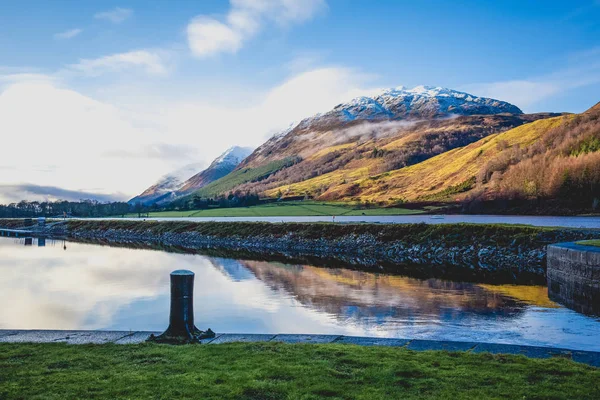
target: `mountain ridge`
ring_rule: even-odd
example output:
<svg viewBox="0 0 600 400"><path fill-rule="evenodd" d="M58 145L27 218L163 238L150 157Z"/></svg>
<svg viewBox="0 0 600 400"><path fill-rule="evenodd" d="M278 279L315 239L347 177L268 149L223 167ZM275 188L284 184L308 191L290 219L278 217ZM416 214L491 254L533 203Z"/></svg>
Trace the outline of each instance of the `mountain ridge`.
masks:
<svg viewBox="0 0 600 400"><path fill-rule="evenodd" d="M581 114L555 113L523 114L519 108L509 103L442 88L418 87L412 89L396 88L383 91L371 97L359 97L337 106L330 111L307 118L274 136L259 147L229 174L190 194L178 205L189 204L195 198L241 197L245 194L257 194L271 198L313 198L319 200L349 201L391 205L406 202L463 202L470 198L485 201L499 199L551 199L583 209L592 205L600 208L600 103ZM576 204L568 195L574 191L582 194L580 203Z"/></svg>
<svg viewBox="0 0 600 400"><path fill-rule="evenodd" d="M373 123L391 121L403 122L409 124L417 121L448 118L464 115L491 115L504 114L519 115L524 114L518 107L504 101L472 95L467 93L441 87L419 86L409 89L402 86L394 88L380 90L371 96L360 96L343 103L339 104L329 111L305 118L293 127L285 130L275 135L262 145L242 163L240 167L252 166L267 160L273 161L273 157L268 156L273 153L273 149L288 144L290 137L308 133L312 134L347 128L362 123Z"/></svg>
<svg viewBox="0 0 600 400"><path fill-rule="evenodd" d="M199 164L191 164L163 176L154 184L139 195L128 201L131 204L141 203L144 205L158 204L171 202L220 178L230 173L238 166L240 162L252 152L252 149L247 147L232 146L218 157L205 169L201 169Z"/></svg>
<svg viewBox="0 0 600 400"><path fill-rule="evenodd" d="M203 187L216 180L230 173L248 156L252 153L253 149L247 147L233 146L227 150L214 160L209 166L209 167L186 180L176 191L176 197L183 196Z"/></svg>
<svg viewBox="0 0 600 400"><path fill-rule="evenodd" d="M171 197L171 193L175 190L180 187L183 182L191 175L202 169L203 164L193 163L166 174L161 177L152 185L139 194L128 201L131 204L141 203L145 205L159 202L168 201Z"/></svg>

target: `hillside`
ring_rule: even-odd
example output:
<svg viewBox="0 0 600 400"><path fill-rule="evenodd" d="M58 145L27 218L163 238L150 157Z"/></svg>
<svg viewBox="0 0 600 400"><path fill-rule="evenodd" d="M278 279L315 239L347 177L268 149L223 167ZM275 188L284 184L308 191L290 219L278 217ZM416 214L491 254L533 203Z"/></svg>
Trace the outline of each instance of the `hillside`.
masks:
<svg viewBox="0 0 600 400"><path fill-rule="evenodd" d="M566 115L535 121L500 133L496 133L465 146L448 151L416 164L379 174L357 174L337 175L340 171L294 184L274 188L265 194L273 196L281 191L289 195L306 194L317 195L319 199L354 200L381 202L442 200L449 201L509 199L556 199L566 204L580 204L585 207L597 208L600 196L600 104L579 115ZM324 183L328 189L322 191Z"/></svg>
<svg viewBox="0 0 600 400"><path fill-rule="evenodd" d="M209 167L188 179L177 189L176 194L177 196L186 195L207 185L223 177L233 171L245 158L251 154L253 149L249 148L234 146L228 150L212 162Z"/></svg>
<svg viewBox="0 0 600 400"><path fill-rule="evenodd" d="M183 198L179 201L186 201L186 199L192 196L207 198L213 198L222 194L226 194L232 192L240 191L240 187L244 184L252 182L258 182L285 168L295 164L299 160L294 157L286 157L286 158L267 163L263 165L252 168L247 167L245 168L237 169L229 174L195 191L189 196Z"/></svg>
<svg viewBox="0 0 600 400"><path fill-rule="evenodd" d="M563 205L579 203L575 207L584 209L600 207L600 160L599 105L579 115L550 113L524 115L517 107L501 101L481 98L447 89L418 87L408 90L403 88L391 89L370 97L361 97L339 105L329 112L311 117L273 137L247 157L233 172L191 193L184 200L188 202L200 198L216 198L223 195L236 197L251 193L270 198L291 198L310 197L318 200L364 202L388 205L410 202L467 202L503 199L514 200L534 200L555 199ZM568 195L575 191L582 195L575 199Z"/></svg>
<svg viewBox="0 0 600 400"><path fill-rule="evenodd" d="M332 173L336 179L342 176L355 179L396 169L419 162L448 150L471 143L488 135L530 122L549 115L525 115L515 106L497 100L482 98L448 89L438 88L418 87L413 89L396 88L383 91L371 97L361 97L339 105L329 112L308 118L273 137L257 149L240 164L234 172L194 192L187 198L226 195L232 192L268 194L274 196L280 193L272 189L322 176L327 180Z"/></svg>
<svg viewBox="0 0 600 400"><path fill-rule="evenodd" d="M488 136L548 116L544 113L534 115L511 115L465 116L436 120L415 122L408 124L391 126L387 123L363 123L360 127L368 132L364 135L347 135L344 144L335 144L335 138L341 138L348 132L357 128L352 127L333 132L321 133L321 146L315 146L316 141L309 142L304 151L302 161L261 181L243 185L238 188L242 191L265 193L270 197L277 196L280 191L283 196L295 196L308 195L318 197L337 184L375 175L412 165L458 147L464 146ZM289 148L285 146L281 153L287 154ZM330 147L325 143L333 143Z"/></svg>
<svg viewBox="0 0 600 400"><path fill-rule="evenodd" d="M200 164L192 164L166 175L161 178L153 185L137 196L129 200L130 205L140 203L144 205L158 204L171 202L205 186L232 172L248 155L252 153L252 149L234 146L222 154L210 164L208 168L202 170Z"/></svg>
<svg viewBox="0 0 600 400"><path fill-rule="evenodd" d="M419 122L473 115L519 115L523 112L514 105L497 100L479 97L469 94L439 87L420 86L410 89L401 87L384 90L370 97L359 97L337 106L328 112L304 119L294 127L276 135L257 149L242 163L241 167L254 167L261 164L288 156L298 156L305 158L323 148L376 137L393 136L400 130L410 127Z"/></svg>

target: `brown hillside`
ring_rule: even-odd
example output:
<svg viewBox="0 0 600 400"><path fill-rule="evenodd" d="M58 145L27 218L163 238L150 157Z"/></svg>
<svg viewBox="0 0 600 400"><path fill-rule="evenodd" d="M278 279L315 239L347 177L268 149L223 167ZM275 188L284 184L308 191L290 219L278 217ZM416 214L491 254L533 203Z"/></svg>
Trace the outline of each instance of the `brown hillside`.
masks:
<svg viewBox="0 0 600 400"><path fill-rule="evenodd" d="M339 175L327 182L320 177L273 189L269 194L279 191L292 195L304 193L317 194L320 199L353 200L380 202L393 202L403 200L448 200L453 201L478 198L483 200L498 199L556 199L565 204L580 204L587 208L596 208L600 206L600 104L579 115L568 115L535 121L501 133L492 134L474 143L448 151L416 164L379 174ZM400 139L403 148L409 145Z"/></svg>
<svg viewBox="0 0 600 400"><path fill-rule="evenodd" d="M346 180L354 180L415 164L449 150L469 144L489 135L509 129L550 115L545 113L534 115L509 115L463 116L457 118L422 121L349 122L334 127L330 125L323 132L312 128L296 128L283 137L273 138L258 149L240 167L256 167L280 158L300 156L302 161L278 172L259 182L246 183L235 190L263 193L275 197L279 192L272 189L314 179L317 184L309 194L317 196L328 189L331 185ZM295 191L295 195L303 194Z"/></svg>

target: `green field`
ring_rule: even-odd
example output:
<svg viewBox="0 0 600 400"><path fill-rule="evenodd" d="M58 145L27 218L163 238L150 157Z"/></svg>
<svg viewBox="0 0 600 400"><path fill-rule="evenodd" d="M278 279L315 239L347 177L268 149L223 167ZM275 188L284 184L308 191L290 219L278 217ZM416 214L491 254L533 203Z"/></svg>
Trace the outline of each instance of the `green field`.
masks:
<svg viewBox="0 0 600 400"><path fill-rule="evenodd" d="M298 201L296 202L272 203L261 205L248 207L226 208L217 208L202 210L151 212L149 217L257 217L280 216L338 216L345 215L349 216L364 215L401 215L418 214L424 211L418 210L398 208L377 208L361 209L352 205L340 203L327 203L307 201ZM138 214L129 214L128 217L136 217Z"/></svg>
<svg viewBox="0 0 600 400"><path fill-rule="evenodd" d="M600 247L600 240L589 240L585 241L580 241L576 243L578 244L585 245L589 246Z"/></svg>
<svg viewBox="0 0 600 400"><path fill-rule="evenodd" d="M441 352L415 352L401 348L370 347L336 344L327 344L233 343L235 344L174 346L150 344L130 345L4 344L0 344L0 399L292 399L417 399L594 399L600 392L600 369L559 358L545 359L530 359L520 356Z"/></svg>

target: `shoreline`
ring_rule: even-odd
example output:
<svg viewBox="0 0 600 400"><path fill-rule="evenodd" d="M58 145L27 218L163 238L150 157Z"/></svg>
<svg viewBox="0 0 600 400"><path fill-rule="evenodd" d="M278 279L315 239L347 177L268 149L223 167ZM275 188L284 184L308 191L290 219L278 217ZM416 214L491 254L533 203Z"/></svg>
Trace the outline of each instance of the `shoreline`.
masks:
<svg viewBox="0 0 600 400"><path fill-rule="evenodd" d="M547 246L555 243L570 242L600 238L600 230L538 227L491 224L446 224L284 223L246 222L207 222L120 220L71 220L39 230L37 234L78 242L182 252L216 253L222 256L299 263L308 263L323 266L336 266L372 272L415 275L423 277L440 277L444 279L493 283L546 284ZM22 220L3 220L1 224L12 228L22 226Z"/></svg>
<svg viewBox="0 0 600 400"><path fill-rule="evenodd" d="M546 346L536 346L478 342L471 342L413 339L369 337L363 337L339 335L301 334L261 334L221 333L210 339L201 340L201 344L210 345L233 343L253 343L264 342L294 344L347 344L361 346L381 346L401 348L416 351L437 351L502 354L522 355L531 358L545 358L558 357L566 359L596 367L600 367L600 352L559 348ZM157 335L162 332L142 331L65 330L0 330L0 344L13 344L36 343L40 344L65 343L73 345L106 344L131 345L143 343L153 334Z"/></svg>
<svg viewBox="0 0 600 400"><path fill-rule="evenodd" d="M56 226L56 234L62 234L75 241L96 242L121 245L135 244L169 246L195 251L228 251L256 256L306 260L325 260L363 270L396 273L415 270L424 276L439 275L460 279L463 274L467 280L476 279L497 283L543 283L546 278L546 246L555 243L600 238L600 231L513 226L452 224L435 225L419 224L357 224L287 223L283 224L226 222L180 222L77 220Z"/></svg>

